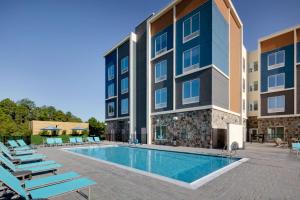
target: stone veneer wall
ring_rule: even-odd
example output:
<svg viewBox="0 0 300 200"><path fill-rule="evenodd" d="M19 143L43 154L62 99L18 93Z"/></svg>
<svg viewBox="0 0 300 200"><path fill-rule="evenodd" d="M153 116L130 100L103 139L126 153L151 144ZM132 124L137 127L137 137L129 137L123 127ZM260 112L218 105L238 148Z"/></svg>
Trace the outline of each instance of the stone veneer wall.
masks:
<svg viewBox="0 0 300 200"><path fill-rule="evenodd" d="M123 137L122 134L122 130L119 124L120 120L117 120L109 121L105 122L107 123L105 132L106 138L106 140L112 141L116 141L117 140L121 137L123 141L125 141L127 142L129 138L129 125L128 123L129 119L123 119L125 120L121 120L122 121L124 122Z"/></svg>
<svg viewBox="0 0 300 200"><path fill-rule="evenodd" d="M267 135L267 129L270 127L284 127L284 139L289 141L292 138L298 138L299 135L300 137L300 128L298 127L300 124L300 117L285 117L281 118L264 118L258 119L258 133Z"/></svg>
<svg viewBox="0 0 300 200"><path fill-rule="evenodd" d="M224 112L217 110L208 109L206 110L200 110L178 113L164 114L160 115L152 116L152 142L158 144L172 144L174 139L178 145L182 146L201 147L210 147L211 143L211 137L213 129L227 129L227 123L233 123L235 124L240 123L240 117ZM167 127L167 139L164 141L155 141L155 127L158 125L163 125ZM175 123L173 119L176 116L178 119Z"/></svg>
<svg viewBox="0 0 300 200"><path fill-rule="evenodd" d="M248 117L247 123L248 129L253 128L258 128L258 120L256 116L250 116L252 117Z"/></svg>

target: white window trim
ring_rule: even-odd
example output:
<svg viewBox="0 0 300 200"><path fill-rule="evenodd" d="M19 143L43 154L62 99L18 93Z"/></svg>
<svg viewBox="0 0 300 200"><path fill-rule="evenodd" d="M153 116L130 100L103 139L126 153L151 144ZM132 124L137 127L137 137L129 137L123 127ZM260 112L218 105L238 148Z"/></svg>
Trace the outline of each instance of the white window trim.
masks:
<svg viewBox="0 0 300 200"><path fill-rule="evenodd" d="M158 65L162 66L160 65L164 62L166 62L166 73L167 71L167 67L168 69L167 64L167 60L162 60L164 61L161 61L155 64L155 83L161 82L165 80L167 80L167 74L164 75L159 77L156 77L156 74Z"/></svg>
<svg viewBox="0 0 300 200"><path fill-rule="evenodd" d="M115 109L115 103L113 102L111 102L107 104L107 112L109 117L114 116L115 112L114 113ZM114 111L113 112L109 112L109 105L113 105Z"/></svg>
<svg viewBox="0 0 300 200"><path fill-rule="evenodd" d="M158 139L157 138L157 127L161 128L160 129L160 131L162 131L162 127L166 127L166 131L167 130L167 126L165 125L156 125L155 128L155 140L158 141L166 141L167 140L167 136L166 138Z"/></svg>
<svg viewBox="0 0 300 200"><path fill-rule="evenodd" d="M270 70L280 68L285 66L285 50L282 50L268 54L268 58L267 56L268 62L268 70ZM282 63L278 63L276 62L277 60L277 54L281 52L283 52L284 56L283 55L284 61ZM269 62L269 57L272 55L275 54L275 63L277 64L270 65Z"/></svg>
<svg viewBox="0 0 300 200"><path fill-rule="evenodd" d="M281 74L276 74L268 76L268 91L273 91L280 90L285 88L285 73L280 73ZM270 79L271 77L275 77L275 84L277 81L277 76L281 75L283 74L284 77L283 78L284 82L283 85L278 86L270 87Z"/></svg>
<svg viewBox="0 0 300 200"><path fill-rule="evenodd" d="M198 48L199 48L199 58L200 56L200 45L198 45L196 46L191 48L187 50L182 53L182 70L183 74L184 74L192 70L196 69L200 67L200 61L199 59L199 63L192 65L189 66L185 68L184 65L184 55L187 51L191 52L189 54L190 58L190 62L192 62L192 53L193 49Z"/></svg>
<svg viewBox="0 0 300 200"><path fill-rule="evenodd" d="M129 105L129 99L127 98L124 99L122 99L121 102L121 113L122 115L127 114L128 114L129 110L128 112L129 108L128 109ZM123 112L123 108L122 104L123 100L126 100L127 99L127 111L125 112Z"/></svg>
<svg viewBox="0 0 300 200"><path fill-rule="evenodd" d="M111 65L108 67L107 78L109 82L110 80L113 80L115 78L115 72L114 73L112 76L111 73L110 73L111 71L110 70L112 68L114 69L114 65ZM115 70L114 70L115 71Z"/></svg>
<svg viewBox="0 0 300 200"><path fill-rule="evenodd" d="M162 88L155 90L155 109L160 109L168 107L167 106L168 95L166 101L165 103L159 103L159 105L156 101L157 97L156 99L157 93L159 91L166 90L166 95L167 93L167 88L166 87Z"/></svg>
<svg viewBox="0 0 300 200"><path fill-rule="evenodd" d="M127 56L121 59L121 74L123 74L127 72L128 72L129 64L129 57ZM122 61L125 59L127 58L127 63L128 61L126 70L123 70L122 67Z"/></svg>
<svg viewBox="0 0 300 200"><path fill-rule="evenodd" d="M184 21L182 25L183 29L183 39L183 43L185 43L199 36L200 34L200 20L201 20L200 16L200 12L197 12L197 13L190 17L185 20ZM184 31L184 25L186 21L190 19L190 27L191 31L192 31L192 20L195 15L199 14L199 29L197 31L193 32L191 32L192 33L186 36L184 36L185 35L184 33L185 29Z"/></svg>
<svg viewBox="0 0 300 200"><path fill-rule="evenodd" d="M200 99L200 90L199 92L199 96L192 97L186 98L184 98L184 83L189 82L190 84L190 94L192 93L192 89L191 85L192 81L197 80L199 81L199 90L201 86L200 85L200 79L198 78L196 79L195 79L183 82L182 85L182 104L184 105L194 103L198 103Z"/></svg>
<svg viewBox="0 0 300 200"><path fill-rule="evenodd" d="M107 93L107 97L110 98L115 96L115 87L114 89L115 85L116 84L112 83L108 85ZM109 90L110 86L112 86L113 84L113 92L111 96L110 93L110 88Z"/></svg>
<svg viewBox="0 0 300 200"><path fill-rule="evenodd" d="M268 97L267 102L268 100L267 104L268 102L268 113L272 113L285 112L285 96L283 95L279 96ZM269 103L270 105L269 99L274 98L276 99L276 103L274 104L277 104L277 98L275 97L280 97L282 96L284 97L283 100L284 107L282 108L272 108L271 110Z"/></svg>
<svg viewBox="0 0 300 200"><path fill-rule="evenodd" d="M121 79L121 94L123 94L128 93L129 81L128 77ZM124 80L127 79L127 88L125 89L122 88L122 81Z"/></svg>
<svg viewBox="0 0 300 200"><path fill-rule="evenodd" d="M154 44L155 42L154 46L155 50L154 48L155 54L155 56L157 56L162 53L168 50L167 49L168 44L167 44L165 48L161 49L158 51L156 51L156 42L159 37L159 40L162 40L161 37L162 39L162 36L166 35L166 43L168 43L168 35L167 32L164 33L156 37L154 41L155 41ZM162 41L160 41L161 43L162 45Z"/></svg>

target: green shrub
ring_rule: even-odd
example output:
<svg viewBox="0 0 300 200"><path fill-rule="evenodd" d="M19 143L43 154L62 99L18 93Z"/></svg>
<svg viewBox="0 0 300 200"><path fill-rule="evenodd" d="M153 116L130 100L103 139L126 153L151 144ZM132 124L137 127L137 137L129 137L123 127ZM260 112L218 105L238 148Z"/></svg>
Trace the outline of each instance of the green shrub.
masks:
<svg viewBox="0 0 300 200"><path fill-rule="evenodd" d="M48 131L44 130L43 130L39 132L39 135L42 136L49 136L50 135Z"/></svg>
<svg viewBox="0 0 300 200"><path fill-rule="evenodd" d="M69 141L69 135L61 135L60 138L62 138L63 143L68 143Z"/></svg>
<svg viewBox="0 0 300 200"><path fill-rule="evenodd" d="M43 137L40 135L32 135L31 138L31 144L38 145L43 144Z"/></svg>
<svg viewBox="0 0 300 200"><path fill-rule="evenodd" d="M65 130L63 130L62 133L62 135L66 135L67 131Z"/></svg>

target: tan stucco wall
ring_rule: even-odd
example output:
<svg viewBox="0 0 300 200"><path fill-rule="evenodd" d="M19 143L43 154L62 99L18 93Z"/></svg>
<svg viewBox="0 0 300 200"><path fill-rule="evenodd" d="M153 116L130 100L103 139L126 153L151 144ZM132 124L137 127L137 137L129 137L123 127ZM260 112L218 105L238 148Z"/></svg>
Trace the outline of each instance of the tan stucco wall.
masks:
<svg viewBox="0 0 300 200"><path fill-rule="evenodd" d="M260 90L256 91L249 92L249 87L254 81L258 81L258 85L260 84L259 81L259 70L254 72L249 72L249 68L253 65L253 62L258 61L258 56L257 51L253 51L248 54L248 85L247 89L248 93L248 116L258 116L258 111L249 111L249 103L253 102L254 101L258 101L258 107L259 105L259 91ZM259 111L259 108L258 109Z"/></svg>
<svg viewBox="0 0 300 200"><path fill-rule="evenodd" d="M62 131L65 130L67 134L71 134L72 133L72 129L76 127L86 128L87 129L89 128L89 124L87 123L68 122L63 122L49 121L31 121L30 124L30 128L32 132L33 135L38 135L43 127L44 128L51 126L57 127L56 126L61 129L59 132L59 134L62 134Z"/></svg>

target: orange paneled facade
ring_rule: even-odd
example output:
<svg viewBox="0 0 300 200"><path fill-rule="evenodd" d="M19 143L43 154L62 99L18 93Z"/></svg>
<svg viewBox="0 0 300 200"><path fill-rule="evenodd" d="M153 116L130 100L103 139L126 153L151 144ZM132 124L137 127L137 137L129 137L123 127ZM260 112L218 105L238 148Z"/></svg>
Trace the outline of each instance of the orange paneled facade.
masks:
<svg viewBox="0 0 300 200"><path fill-rule="evenodd" d="M275 49L289 45L294 43L294 31L292 31L269 39L267 40L262 41L260 45L261 49L261 53L267 52Z"/></svg>
<svg viewBox="0 0 300 200"><path fill-rule="evenodd" d="M209 0L184 0L177 5L176 6L176 19L178 20L180 19L191 12L196 8L207 2Z"/></svg>
<svg viewBox="0 0 300 200"><path fill-rule="evenodd" d="M151 24L151 35L153 36L155 35L162 30L172 24L173 24L173 9L170 9L169 11L155 21Z"/></svg>

